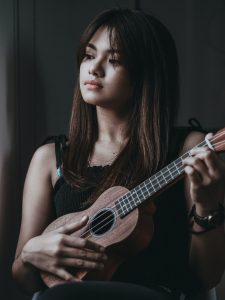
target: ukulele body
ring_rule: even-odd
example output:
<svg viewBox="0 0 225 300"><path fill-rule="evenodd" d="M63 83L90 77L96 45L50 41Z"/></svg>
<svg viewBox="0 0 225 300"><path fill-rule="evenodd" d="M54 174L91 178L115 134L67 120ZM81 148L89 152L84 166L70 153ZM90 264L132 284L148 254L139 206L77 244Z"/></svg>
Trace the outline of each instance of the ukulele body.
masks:
<svg viewBox="0 0 225 300"><path fill-rule="evenodd" d="M129 256L131 256L147 247L153 237L154 227L152 216L155 211L154 203L147 201L139 207L133 210L123 217L119 216L115 203L116 199L127 193L129 190L120 186L116 186L108 189L103 193L99 197L92 206L85 210L79 212L67 214L58 218L49 225L42 234L44 234L60 227L66 224L72 223L80 219L84 216L89 216L89 220L87 225L81 229L75 232L71 235L90 239L98 243L106 248L106 253L108 257L107 261L103 270L95 271L84 271L73 268L71 268L71 272L77 280L110 280L112 276L120 264ZM41 276L46 285L49 287L65 282L58 277L46 272L41 272Z"/></svg>

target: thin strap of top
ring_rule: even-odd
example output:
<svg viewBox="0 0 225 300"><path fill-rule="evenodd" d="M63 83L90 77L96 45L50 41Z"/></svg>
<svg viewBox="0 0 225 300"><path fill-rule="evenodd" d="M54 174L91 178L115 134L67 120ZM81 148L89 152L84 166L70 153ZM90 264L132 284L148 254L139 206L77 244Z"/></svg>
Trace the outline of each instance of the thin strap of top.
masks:
<svg viewBox="0 0 225 300"><path fill-rule="evenodd" d="M202 126L198 119L194 118L189 118L188 121L189 125L191 126L192 130L196 130L201 132L203 133L207 133L207 132Z"/></svg>
<svg viewBox="0 0 225 300"><path fill-rule="evenodd" d="M60 135L56 137L55 143L55 147L56 163L57 173L58 177L61 177L62 175L62 159L63 151L66 145L67 137L64 135Z"/></svg>
<svg viewBox="0 0 225 300"><path fill-rule="evenodd" d="M51 143L55 143L55 148L56 164L58 178L62 176L62 159L63 151L66 146L67 139L66 135L60 134L62 135L54 136L47 137L43 143L44 144Z"/></svg>

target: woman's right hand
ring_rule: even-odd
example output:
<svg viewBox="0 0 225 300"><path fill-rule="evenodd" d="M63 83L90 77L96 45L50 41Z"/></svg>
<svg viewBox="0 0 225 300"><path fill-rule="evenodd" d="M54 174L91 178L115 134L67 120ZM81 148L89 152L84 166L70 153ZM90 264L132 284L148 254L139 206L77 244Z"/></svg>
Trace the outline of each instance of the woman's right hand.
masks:
<svg viewBox="0 0 225 300"><path fill-rule="evenodd" d="M22 261L26 264L30 264L43 271L51 273L67 281L76 279L65 269L68 267L73 267L85 270L98 270L102 269L107 258L105 254L105 249L100 245L90 240L72 236L70 234L80 229L86 225L88 220L87 215L78 222L66 225L47 233L33 238L28 241L23 248L21 255Z"/></svg>

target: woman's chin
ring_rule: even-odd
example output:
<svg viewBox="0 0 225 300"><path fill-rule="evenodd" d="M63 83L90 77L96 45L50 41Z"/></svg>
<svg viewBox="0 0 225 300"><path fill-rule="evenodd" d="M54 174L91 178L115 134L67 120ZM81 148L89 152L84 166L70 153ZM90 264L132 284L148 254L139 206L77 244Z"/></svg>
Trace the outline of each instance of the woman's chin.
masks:
<svg viewBox="0 0 225 300"><path fill-rule="evenodd" d="M93 99L88 98L89 99L85 98L87 99L84 99L84 102L88 104L97 106L106 107L104 108L109 107L109 101L108 101Z"/></svg>

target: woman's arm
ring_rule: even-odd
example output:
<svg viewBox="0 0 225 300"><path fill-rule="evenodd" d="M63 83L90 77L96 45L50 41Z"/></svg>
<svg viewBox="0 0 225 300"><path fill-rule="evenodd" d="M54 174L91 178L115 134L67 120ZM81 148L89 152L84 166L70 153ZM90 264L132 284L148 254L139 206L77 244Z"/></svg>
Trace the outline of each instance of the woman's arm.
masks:
<svg viewBox="0 0 225 300"><path fill-rule="evenodd" d="M22 218L19 238L14 262L12 268L13 276L19 285L29 292L35 291L43 287L43 284L40 278L39 273L35 267L30 264L25 263L22 257L23 255L23 247L29 240L35 236L40 235L47 226L53 220L53 212L51 172L54 168L55 161L54 152L54 144L49 144L41 147L36 151L31 161L27 174L24 187L23 195Z"/></svg>
<svg viewBox="0 0 225 300"><path fill-rule="evenodd" d="M75 280L74 276L67 271L66 267L73 267L88 270L98 270L103 268L106 260L105 248L94 242L86 239L71 236L71 234L86 225L88 218L87 216L73 223L65 225L42 235L43 231L52 220L54 215L53 211L52 186L56 179L55 156L54 145L45 145L37 150L31 162L25 182L23 200L22 220L20 234L14 263L12 269L14 277L20 286L29 293L33 293L43 287L39 272L40 270L52 273L65 281L70 280Z"/></svg>
<svg viewBox="0 0 225 300"><path fill-rule="evenodd" d="M210 212L218 209L220 203L224 203L225 189L225 163L217 154L210 150L202 149L193 152L193 157L184 160L186 177L185 178L185 189L188 208L190 213L191 208L195 203L196 209L196 214L202 217L207 216ZM225 267L225 241L224 224L217 228L197 235L192 233L191 237L190 254L190 264L195 274L205 288L209 289L218 284L223 274ZM187 138L185 142L183 152L188 151L204 139L204 134L197 132L192 132ZM194 222L192 229L194 231L202 231L205 229Z"/></svg>

